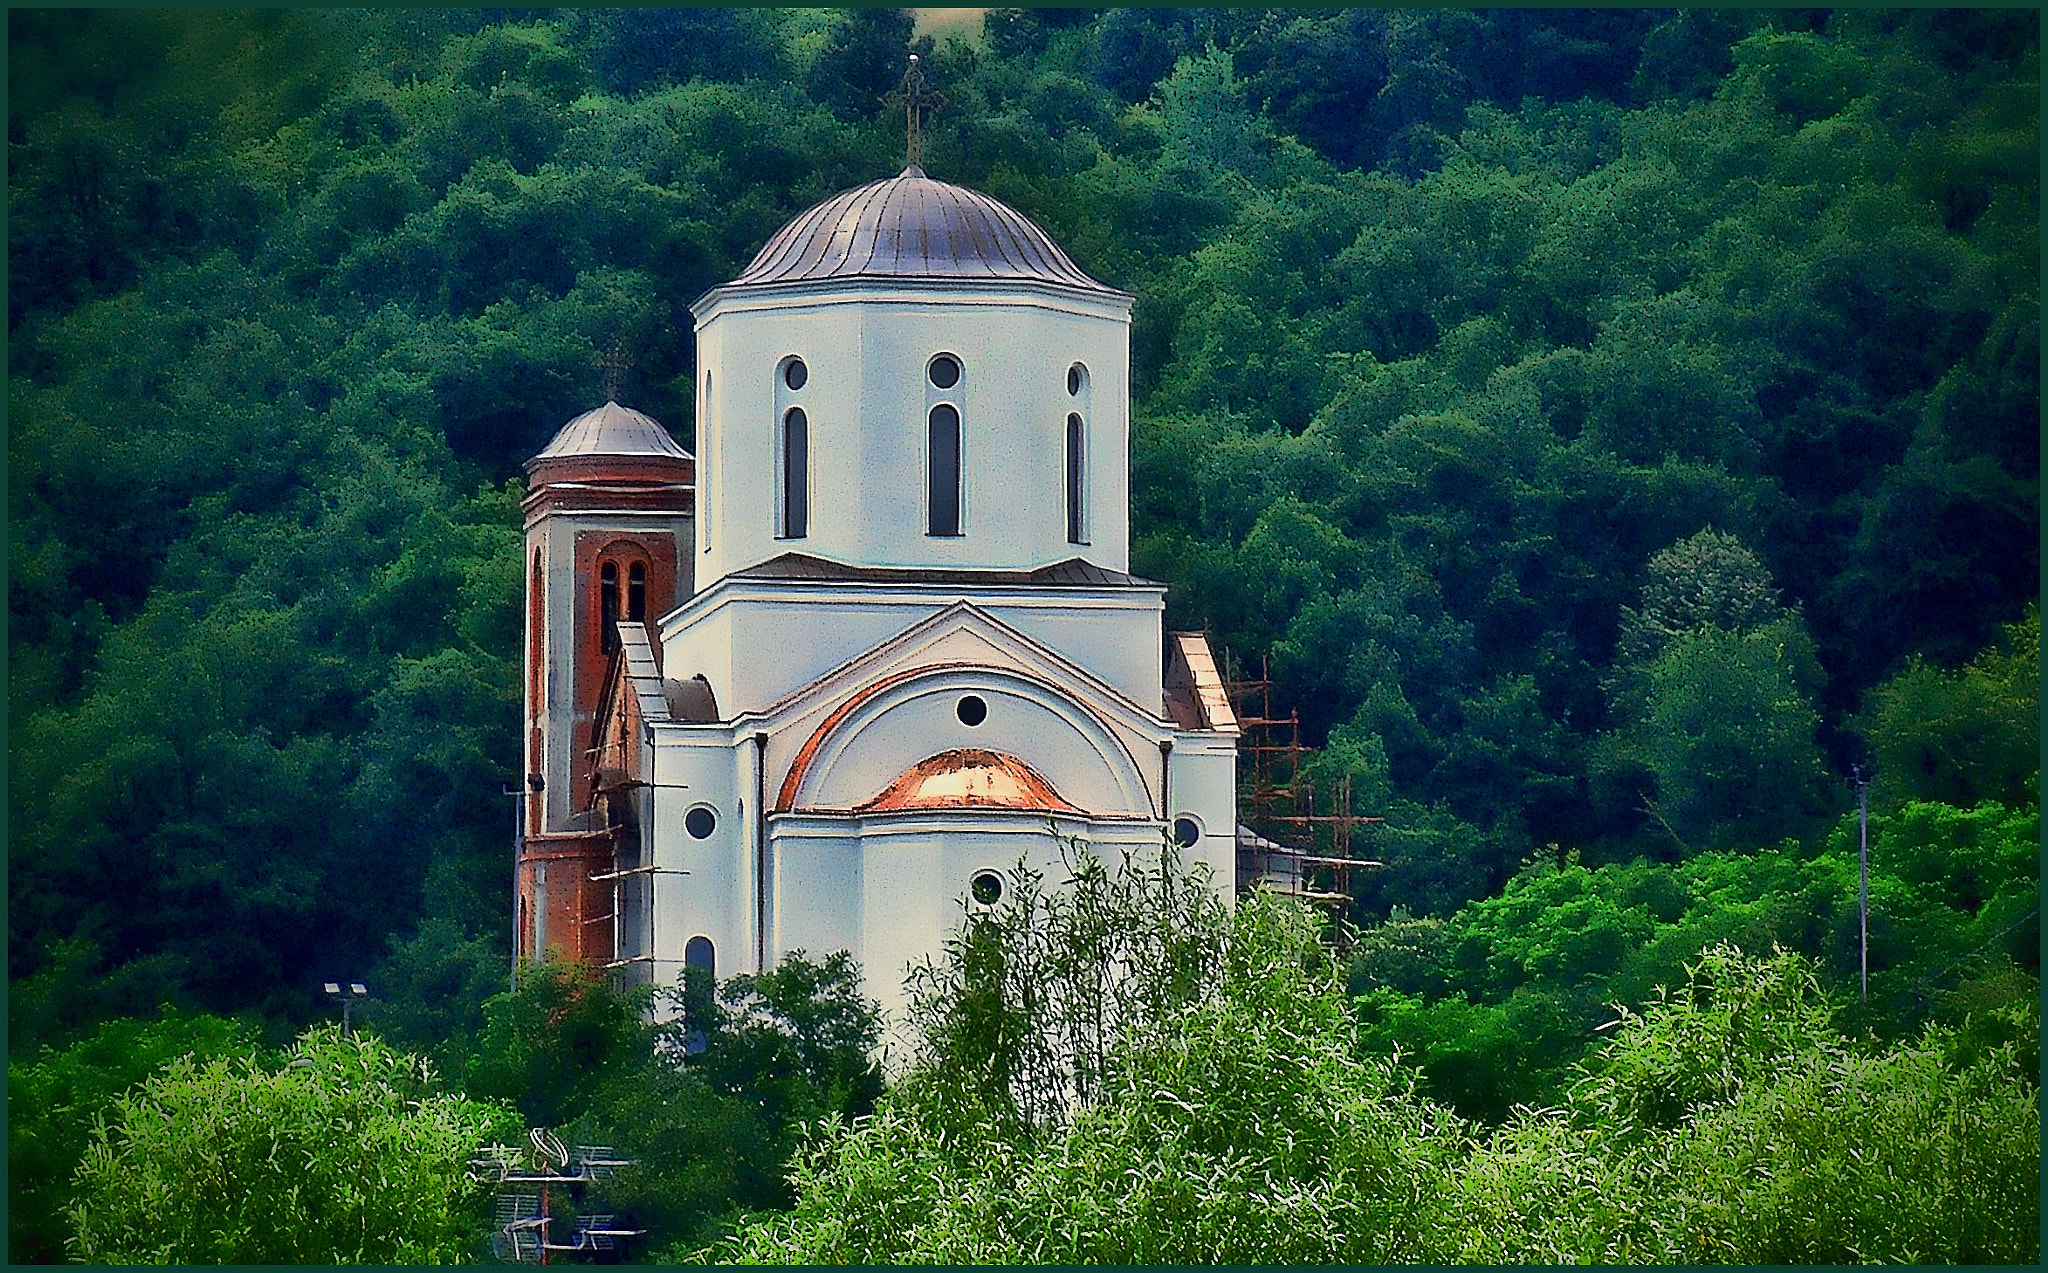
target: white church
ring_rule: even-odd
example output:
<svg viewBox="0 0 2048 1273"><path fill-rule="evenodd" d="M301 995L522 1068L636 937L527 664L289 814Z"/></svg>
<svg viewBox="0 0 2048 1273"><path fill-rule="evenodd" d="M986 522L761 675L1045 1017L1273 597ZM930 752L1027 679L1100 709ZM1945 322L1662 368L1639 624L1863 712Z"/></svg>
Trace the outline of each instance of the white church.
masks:
<svg viewBox="0 0 2048 1273"><path fill-rule="evenodd" d="M990 197L927 177L914 163L897 176L838 194L790 221L739 276L696 301L698 455L689 455L653 418L611 402L568 423L527 467L526 817L517 870L520 957L578 959L668 985L692 964L724 976L767 969L786 953L849 951L864 969L866 992L900 1020L907 966L937 952L968 906L991 904L1020 859L1058 882L1064 838L1103 856L1156 853L1169 836L1231 896L1236 876L1235 721L1204 637L1164 630L1164 586L1128 574L1129 295L1090 279L1029 219Z"/></svg>

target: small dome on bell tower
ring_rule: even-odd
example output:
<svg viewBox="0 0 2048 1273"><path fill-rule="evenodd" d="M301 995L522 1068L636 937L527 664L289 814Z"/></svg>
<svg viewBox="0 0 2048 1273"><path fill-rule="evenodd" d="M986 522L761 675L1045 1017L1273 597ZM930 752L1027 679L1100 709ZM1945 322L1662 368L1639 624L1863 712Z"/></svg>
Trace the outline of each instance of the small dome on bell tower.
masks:
<svg viewBox="0 0 2048 1273"><path fill-rule="evenodd" d="M695 459L676 442L659 422L644 413L608 400L604 405L575 417L562 427L546 447L526 463L532 488L554 481L575 480L691 479Z"/></svg>

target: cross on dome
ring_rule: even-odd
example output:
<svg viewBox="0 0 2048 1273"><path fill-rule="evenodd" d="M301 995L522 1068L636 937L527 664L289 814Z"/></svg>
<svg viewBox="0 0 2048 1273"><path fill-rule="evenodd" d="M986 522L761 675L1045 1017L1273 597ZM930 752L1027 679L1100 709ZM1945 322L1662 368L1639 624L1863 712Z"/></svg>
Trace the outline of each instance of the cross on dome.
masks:
<svg viewBox="0 0 2048 1273"><path fill-rule="evenodd" d="M603 353L593 356L593 362L604 374L604 387L606 399L614 402L618 399L624 373L632 368L635 364L620 338L615 334L608 347Z"/></svg>
<svg viewBox="0 0 2048 1273"><path fill-rule="evenodd" d="M929 88L920 57L913 52L908 58L908 67L901 85L884 100L891 102L902 102L906 113L906 174L923 175L921 167L922 142L921 129L924 117L945 104L944 96Z"/></svg>

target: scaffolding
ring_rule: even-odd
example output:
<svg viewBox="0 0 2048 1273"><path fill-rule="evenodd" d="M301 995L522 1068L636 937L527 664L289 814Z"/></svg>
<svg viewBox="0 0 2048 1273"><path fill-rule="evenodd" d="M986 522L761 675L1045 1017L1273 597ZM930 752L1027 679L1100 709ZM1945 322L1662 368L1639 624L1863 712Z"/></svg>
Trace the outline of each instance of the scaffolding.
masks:
<svg viewBox="0 0 2048 1273"><path fill-rule="evenodd" d="M530 1131L530 1150L495 1144L483 1147L469 1164L472 1178L493 1188L491 1248L495 1258L507 1263L548 1264L551 1252L570 1257L608 1256L614 1258L622 1240L645 1235L644 1230L619 1227L613 1214L576 1210L572 1218L555 1213L562 1191L570 1195L572 1208L588 1186L609 1180L618 1169L632 1164L609 1145L577 1145L571 1150L545 1128ZM571 1219L567 1242L554 1241L553 1224L565 1218Z"/></svg>
<svg viewBox="0 0 2048 1273"><path fill-rule="evenodd" d="M1328 812L1320 812L1315 779L1304 771L1303 757L1313 750L1302 744L1298 708L1276 717L1271 706L1271 677L1263 655L1253 677L1227 648L1223 651L1223 678L1241 729L1239 755L1250 763L1244 776L1245 814L1237 836L1237 881L1240 892L1263 888L1347 915L1353 900L1352 873L1384 865L1358 853L1358 831L1384 819L1354 811L1351 777L1340 778L1326 794Z"/></svg>

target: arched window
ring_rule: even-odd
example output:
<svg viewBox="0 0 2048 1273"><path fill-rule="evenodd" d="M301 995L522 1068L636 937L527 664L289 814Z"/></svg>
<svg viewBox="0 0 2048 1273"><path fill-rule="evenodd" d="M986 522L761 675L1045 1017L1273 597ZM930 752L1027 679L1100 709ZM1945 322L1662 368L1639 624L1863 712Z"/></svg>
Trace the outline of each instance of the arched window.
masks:
<svg viewBox="0 0 2048 1273"><path fill-rule="evenodd" d="M541 709L539 701L542 682L540 671L545 654L545 583L541 550L536 548L533 555L528 601L529 607L528 647L527 658L529 710L537 715Z"/></svg>
<svg viewBox="0 0 2048 1273"><path fill-rule="evenodd" d="M645 563L635 562L629 566L627 596L626 617L629 622L645 622L646 568Z"/></svg>
<svg viewBox="0 0 2048 1273"><path fill-rule="evenodd" d="M953 405L942 403L931 410L928 420L928 536L957 536L961 534L961 432L959 412Z"/></svg>
<svg viewBox="0 0 2048 1273"><path fill-rule="evenodd" d="M686 990L690 996L715 994L716 984L715 951L712 940L699 934L686 943L684 954L684 980ZM700 1054L708 1048L708 1038L702 1030L691 1030L684 1037L685 1054Z"/></svg>
<svg viewBox="0 0 2048 1273"><path fill-rule="evenodd" d="M807 535L808 445L808 425L806 413L800 408L790 408L783 417L781 459L782 479L781 508L782 538L802 538Z"/></svg>
<svg viewBox="0 0 2048 1273"><path fill-rule="evenodd" d="M616 650L618 642L616 627L620 614L618 567L616 562L606 560L600 568L599 602L600 648L607 653Z"/></svg>
<svg viewBox="0 0 2048 1273"><path fill-rule="evenodd" d="M1087 543L1084 510L1085 472L1085 441L1082 417L1077 413L1069 413L1066 424L1065 475L1067 538L1070 543L1083 544Z"/></svg>
<svg viewBox="0 0 2048 1273"><path fill-rule="evenodd" d="M706 973L715 977L715 946L709 938L700 935L691 938L686 944L684 958L685 968L702 968Z"/></svg>

